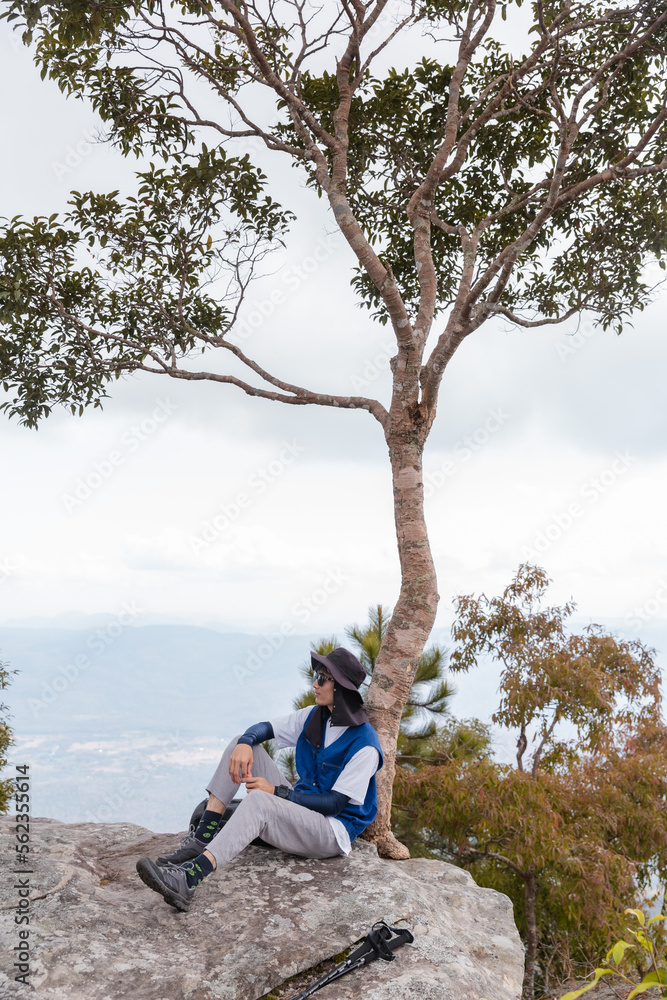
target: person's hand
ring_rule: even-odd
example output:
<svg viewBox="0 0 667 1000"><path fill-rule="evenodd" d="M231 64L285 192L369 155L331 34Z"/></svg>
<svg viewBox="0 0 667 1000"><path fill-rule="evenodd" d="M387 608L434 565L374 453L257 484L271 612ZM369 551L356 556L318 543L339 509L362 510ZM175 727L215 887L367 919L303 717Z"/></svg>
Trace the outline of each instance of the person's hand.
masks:
<svg viewBox="0 0 667 1000"><path fill-rule="evenodd" d="M235 784L239 784L245 781L252 776L253 754L252 747L246 744L237 744L230 757L228 769L231 779Z"/></svg>
<svg viewBox="0 0 667 1000"><path fill-rule="evenodd" d="M260 790L273 794L274 792L275 786L269 783L268 780L263 777L248 777L245 781L247 791Z"/></svg>

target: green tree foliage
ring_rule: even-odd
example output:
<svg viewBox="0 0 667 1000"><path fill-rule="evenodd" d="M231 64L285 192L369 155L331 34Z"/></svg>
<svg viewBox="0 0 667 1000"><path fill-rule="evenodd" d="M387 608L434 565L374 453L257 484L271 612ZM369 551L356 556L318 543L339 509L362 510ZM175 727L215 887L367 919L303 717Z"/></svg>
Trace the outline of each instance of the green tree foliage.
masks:
<svg viewBox="0 0 667 1000"><path fill-rule="evenodd" d="M138 367L162 373L167 355L182 356L203 349L233 324L236 304L259 261L284 232L290 216L264 194L265 178L247 157L229 158L221 148L210 152L204 145L193 162L165 168L153 166L137 175L137 197L120 198L118 190L105 195L73 192L66 218L13 219L0 242L0 325L22 331L17 338L0 339L0 377L6 380L10 371L19 396L0 405L11 414L22 413L26 423L35 426L56 404L66 401L74 413L91 403L99 405L109 380ZM55 311L49 305L49 289L57 289L59 304Z"/></svg>
<svg viewBox="0 0 667 1000"><path fill-rule="evenodd" d="M9 748L14 743L12 732L9 725L9 712L6 704L0 702L0 773L8 763L7 756ZM6 814L9 810L10 799L13 792L13 782L10 777L0 781L0 814ZM11 676L16 671L10 671L7 664L0 662L0 691L4 691L10 682Z"/></svg>
<svg viewBox="0 0 667 1000"><path fill-rule="evenodd" d="M667 940L664 926L665 916L661 914L647 918L643 911L638 909L626 909L624 914L632 916L634 926L628 927L626 937L616 942L607 953L603 964L594 970L593 980L582 988L568 992L559 1000L576 1000L589 991L596 988L601 981L626 987L624 1000L630 1000L649 991L652 998L667 998L667 961L666 948Z"/></svg>
<svg viewBox="0 0 667 1000"><path fill-rule="evenodd" d="M535 167L548 157L557 126L548 110L549 69L544 65L529 72L519 88L504 101L503 114L479 136L466 122L479 105L480 95L497 85L512 59L497 42L489 39L463 90L461 135L468 133L472 155L440 183L432 215L447 222L432 233L432 253L440 280L438 312L455 303L461 274L460 227L474 228L482 215L490 219L476 249L487 267L535 221L541 209L534 188ZM419 275L414 266L413 234L403 225L404 210L414 190L414 178L424 176L443 141L447 125L441 112L449 94L454 67L424 57L413 69L390 69L384 80L367 76L357 89L350 111L348 198L371 243L379 247L416 316L420 295ZM631 260L622 260L625 239L638 249L640 241L664 265L667 219L664 204L657 203L653 176L648 177L631 192L633 224L614 229L609 222L618 213L621 185L613 185L576 208L572 198L542 227L523 256L523 263L502 295L500 307L555 317L579 304L596 310L604 326L622 329L622 319L611 303L624 303L623 310L637 308L648 291L641 252ZM629 145L629 121L635 121L643 130L656 113L658 95L650 89L653 61L650 57L620 71L608 90L604 109L580 131L572 150L571 183L581 182L606 164L620 161ZM595 64L611 54L610 38L588 50L581 35L565 42L570 64L560 83L572 96ZM303 78L305 99L318 108L327 127L332 128L338 88L335 74ZM382 323L389 318L380 293L360 267L354 279L356 290ZM433 4L430 20L442 15L442 5ZM667 192L664 176L659 182L660 192ZM598 4L584 4L582 8L603 8ZM604 85L600 82L596 96L601 98ZM314 168L310 183L318 186Z"/></svg>
<svg viewBox="0 0 667 1000"><path fill-rule="evenodd" d="M460 596L452 633L458 644L451 658L451 669L468 671L489 655L500 663L499 705L493 719L498 726L516 734L517 755L514 765L493 760L452 760L400 769L395 786L395 807L419 832L432 856L444 857L470 869L478 883L498 889L513 898L516 919L526 943L525 998L533 997L535 975L545 988L591 963L621 929L619 905L633 905L638 887L645 890L656 873L664 882L667 872L667 730L661 718L660 674L652 653L639 642L616 638L594 624L578 635L567 632L566 623L576 606L545 607L541 604L549 581L542 570L524 564L500 598Z"/></svg>
<svg viewBox="0 0 667 1000"><path fill-rule="evenodd" d="M429 187L428 254L439 284L429 317L468 300L461 318L467 333L495 312L528 326L561 319L585 308L604 325L621 330L623 318L650 300L645 263L663 258L667 243L667 141L664 93L667 29L664 2L640 0L622 8L597 0L572 5L546 0L534 6L524 54L513 54L491 36L494 17L512 18L522 3L472 0L418 0L396 30L412 26L460 40L458 63L430 57L373 76L371 52L363 60L360 43L374 24L391 36L384 0L365 5L363 14L334 3L321 17L294 1L275 4L156 0L137 2L8 0L1 16L20 29L42 74L68 95L91 102L111 142L124 156L153 157L156 163L138 173L135 196L74 192L65 218L11 219L0 235L0 378L16 395L4 404L8 412L33 427L57 405L98 405L111 379L140 368L177 377L178 359L210 346L233 349L223 341L257 261L283 238L292 216L266 194L266 176L246 155L232 156L225 148L254 136L270 150L289 157L319 194L341 196L376 258L360 259L352 281L361 300L385 323L391 314L383 278L390 276L413 323L424 304L423 276L415 255L414 196L422 183ZM339 34L350 36L346 73L320 65ZM266 122L258 113L255 85L274 99ZM213 118L201 84L225 110ZM451 354L447 350L433 372L442 372Z"/></svg>

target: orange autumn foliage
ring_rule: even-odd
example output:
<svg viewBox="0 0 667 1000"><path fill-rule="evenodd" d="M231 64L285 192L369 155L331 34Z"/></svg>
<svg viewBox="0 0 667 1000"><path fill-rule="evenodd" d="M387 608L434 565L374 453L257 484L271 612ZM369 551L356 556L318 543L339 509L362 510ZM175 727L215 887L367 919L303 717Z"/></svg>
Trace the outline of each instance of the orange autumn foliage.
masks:
<svg viewBox="0 0 667 1000"><path fill-rule="evenodd" d="M458 644L450 666L455 670L472 670L484 654L500 662L499 705L492 721L516 735L517 755L513 764L490 760L454 760L402 768L394 786L398 834L424 853L449 859L469 869L479 883L504 891L513 899L516 919L526 944L525 998L533 997L536 982L543 987L592 963L622 929L622 907L636 905L637 888L647 887L653 875L667 876L667 730L661 716L660 674L650 651L637 641L625 641L593 625L579 635L570 634L564 626L575 605L543 608L542 599L549 581L543 571L525 564L500 598L461 596L453 634Z"/></svg>

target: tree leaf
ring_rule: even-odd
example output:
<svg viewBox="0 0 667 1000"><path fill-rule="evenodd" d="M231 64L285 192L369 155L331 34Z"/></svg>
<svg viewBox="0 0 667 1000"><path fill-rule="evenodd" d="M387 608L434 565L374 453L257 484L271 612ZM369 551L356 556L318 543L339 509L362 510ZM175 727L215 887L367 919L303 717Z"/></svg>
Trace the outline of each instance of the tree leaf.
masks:
<svg viewBox="0 0 667 1000"><path fill-rule="evenodd" d="M608 961L610 956L611 958L617 966L622 960L626 950L635 948L634 945L623 940L621 940L615 943L615 944L608 954Z"/></svg>
<svg viewBox="0 0 667 1000"><path fill-rule="evenodd" d="M653 989L659 986L667 984L667 969L661 969L656 972L651 970L641 981L628 995L627 1000L632 1000L632 998L650 989Z"/></svg>
<svg viewBox="0 0 667 1000"><path fill-rule="evenodd" d="M596 968L593 981L582 988L574 991L569 992L560 998L560 1000L574 1000L595 987L602 977L608 975L613 974L614 970L601 968Z"/></svg>

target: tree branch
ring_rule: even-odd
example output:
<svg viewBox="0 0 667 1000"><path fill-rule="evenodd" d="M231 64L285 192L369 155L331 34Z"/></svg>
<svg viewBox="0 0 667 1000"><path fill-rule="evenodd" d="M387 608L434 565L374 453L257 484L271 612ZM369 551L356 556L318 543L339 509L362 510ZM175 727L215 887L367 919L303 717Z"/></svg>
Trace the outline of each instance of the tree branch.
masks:
<svg viewBox="0 0 667 1000"><path fill-rule="evenodd" d="M272 375L251 359L238 347L220 338L215 339L200 337L227 349L264 380L285 391L279 393L253 386L233 376L204 371L194 372L178 367L173 344L170 353L170 365L163 361L155 351L147 348L143 342L138 342L111 332L94 328L66 310L61 302L52 294L52 301L63 318L85 334L89 344L91 338L98 338L132 350L143 352L154 360L156 368L130 359L119 362L110 361L104 366L105 370L112 371L119 369L130 371L143 370L158 374L166 374L173 378L189 380L204 380L232 384L240 388L247 394L295 405L314 404L339 408L364 409L371 413L384 428L388 420L388 413L378 400L359 396L345 396L316 392L297 385L285 382ZM188 325L188 332L193 332L193 328Z"/></svg>
<svg viewBox="0 0 667 1000"><path fill-rule="evenodd" d="M585 309L590 297L589 297L567 310L561 315L554 317L548 317L538 320L528 320L518 315L508 308L503 306L497 306L494 311L498 315L504 317L517 326L524 328L533 328L551 325L556 325L561 324L573 316Z"/></svg>
<svg viewBox="0 0 667 1000"><path fill-rule="evenodd" d="M525 723L523 721L521 724L520 734L517 740L517 752L516 757L518 770L522 772L524 771L523 762L523 755L527 746L527 740Z"/></svg>
<svg viewBox="0 0 667 1000"><path fill-rule="evenodd" d="M532 758L531 775L534 780L536 777L540 759L543 749L553 732L560 717L557 708L555 708L553 718L548 728L545 732Z"/></svg>
<svg viewBox="0 0 667 1000"><path fill-rule="evenodd" d="M482 851L469 847L465 847L463 854L475 859L488 859L497 861L505 865L525 880L528 878L530 873L523 870L508 858L500 854L486 850Z"/></svg>

